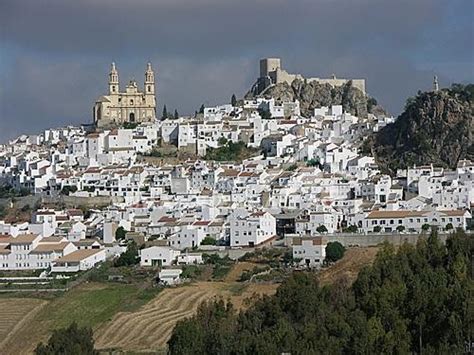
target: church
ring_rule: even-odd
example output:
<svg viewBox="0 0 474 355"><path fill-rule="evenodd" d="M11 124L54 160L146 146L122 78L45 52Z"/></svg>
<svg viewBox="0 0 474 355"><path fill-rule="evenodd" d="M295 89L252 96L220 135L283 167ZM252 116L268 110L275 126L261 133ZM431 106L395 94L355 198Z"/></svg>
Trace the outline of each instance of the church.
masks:
<svg viewBox="0 0 474 355"><path fill-rule="evenodd" d="M129 122L131 123L154 122L156 119L156 108L155 85L154 73L150 62L148 63L145 73L144 92L139 91L136 80L131 80L126 87L124 93L120 91L118 72L114 63L112 63L109 75L109 94L98 98L93 108L93 116L94 124L98 127L107 127L114 126Z"/></svg>

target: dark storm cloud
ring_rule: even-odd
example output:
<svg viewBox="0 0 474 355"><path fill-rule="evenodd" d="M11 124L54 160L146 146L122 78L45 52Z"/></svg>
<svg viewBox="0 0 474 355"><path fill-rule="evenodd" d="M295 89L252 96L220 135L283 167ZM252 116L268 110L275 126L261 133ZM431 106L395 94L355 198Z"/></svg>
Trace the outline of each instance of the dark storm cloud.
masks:
<svg viewBox="0 0 474 355"><path fill-rule="evenodd" d="M202 102L212 104L227 102L232 93L243 95L257 75L259 57L279 55L288 71L323 77L335 73L339 76L367 78L368 91L394 114L399 112L407 96L429 87L434 73L438 74L442 83L472 81L473 41L473 1L411 0L238 0L133 0L97 0L67 1L9 0L0 2L1 50L0 73L0 141L24 132L32 132L51 126L89 121L92 101L106 89L106 79L110 61L115 60L119 67L122 86L131 76L142 82L145 62L151 59L157 72L159 104L167 103L168 109L177 108L180 113L192 113Z"/></svg>

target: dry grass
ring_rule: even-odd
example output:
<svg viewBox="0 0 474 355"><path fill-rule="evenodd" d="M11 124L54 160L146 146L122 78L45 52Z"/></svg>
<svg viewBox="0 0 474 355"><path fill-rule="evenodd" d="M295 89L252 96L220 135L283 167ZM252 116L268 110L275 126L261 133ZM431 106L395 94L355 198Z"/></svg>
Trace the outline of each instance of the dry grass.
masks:
<svg viewBox="0 0 474 355"><path fill-rule="evenodd" d="M12 341L16 332L33 320L36 315L48 302L43 300L26 298L0 298L0 354L14 354L11 349L7 344ZM16 341L20 341L17 338Z"/></svg>
<svg viewBox="0 0 474 355"><path fill-rule="evenodd" d="M224 282L199 282L189 285L166 289L151 301L135 312L120 312L111 321L106 323L96 331L96 348L101 349L117 349L134 352L149 351L155 351L165 348L175 324L180 320L194 315L198 307L202 302L220 298L230 300L238 310L248 308L252 298L257 296L275 294L278 284L245 284L235 282L244 270L251 270L255 265L251 263L237 263Z"/></svg>
<svg viewBox="0 0 474 355"><path fill-rule="evenodd" d="M347 250L343 258L328 268L322 270L319 276L319 279L322 284L328 284L336 282L341 279L346 278L351 283L356 279L359 272L364 266L370 265L373 261L379 249L378 247L366 247L364 248L351 248Z"/></svg>

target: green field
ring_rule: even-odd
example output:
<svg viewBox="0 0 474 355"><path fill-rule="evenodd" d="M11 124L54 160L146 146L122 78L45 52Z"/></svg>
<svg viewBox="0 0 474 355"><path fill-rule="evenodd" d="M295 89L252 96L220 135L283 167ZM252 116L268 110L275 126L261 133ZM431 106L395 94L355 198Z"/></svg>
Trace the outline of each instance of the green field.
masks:
<svg viewBox="0 0 474 355"><path fill-rule="evenodd" d="M32 320L19 329L14 338L24 340L20 342L9 341L0 351L3 354L30 353L40 341L45 341L54 329L68 326L71 322L76 322L81 326L89 326L95 329L105 322L112 319L115 314L122 311L134 311L152 299L160 292L161 288L143 288L133 284L108 283L90 282L81 285L49 301ZM19 303L23 298L18 298ZM8 300L15 300L13 297Z"/></svg>

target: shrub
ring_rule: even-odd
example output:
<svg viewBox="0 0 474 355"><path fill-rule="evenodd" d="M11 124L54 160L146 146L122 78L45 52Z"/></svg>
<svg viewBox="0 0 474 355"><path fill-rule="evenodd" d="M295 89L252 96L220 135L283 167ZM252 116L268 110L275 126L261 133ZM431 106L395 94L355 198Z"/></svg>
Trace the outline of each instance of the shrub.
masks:
<svg viewBox="0 0 474 355"><path fill-rule="evenodd" d="M123 253L115 260L114 265L118 267L122 266L126 266L138 264L139 260L138 252L138 248L137 244L133 241L128 244L127 249L124 253Z"/></svg>
<svg viewBox="0 0 474 355"><path fill-rule="evenodd" d="M325 225L321 225L317 227L316 230L319 233L324 233L328 232L328 231Z"/></svg>
<svg viewBox="0 0 474 355"><path fill-rule="evenodd" d="M207 236L202 240L201 245L216 245L216 240L214 238Z"/></svg>
<svg viewBox="0 0 474 355"><path fill-rule="evenodd" d="M345 247L340 243L336 241L337 242L329 242L326 247L326 260L331 261L329 262L334 262L340 259L344 256L345 251Z"/></svg>
<svg viewBox="0 0 474 355"><path fill-rule="evenodd" d="M82 355L93 355L100 354L94 348L94 342L92 329L89 327L79 328L75 322L68 327L55 330L53 333L47 344L40 343L35 350L35 355L59 355L63 354Z"/></svg>

